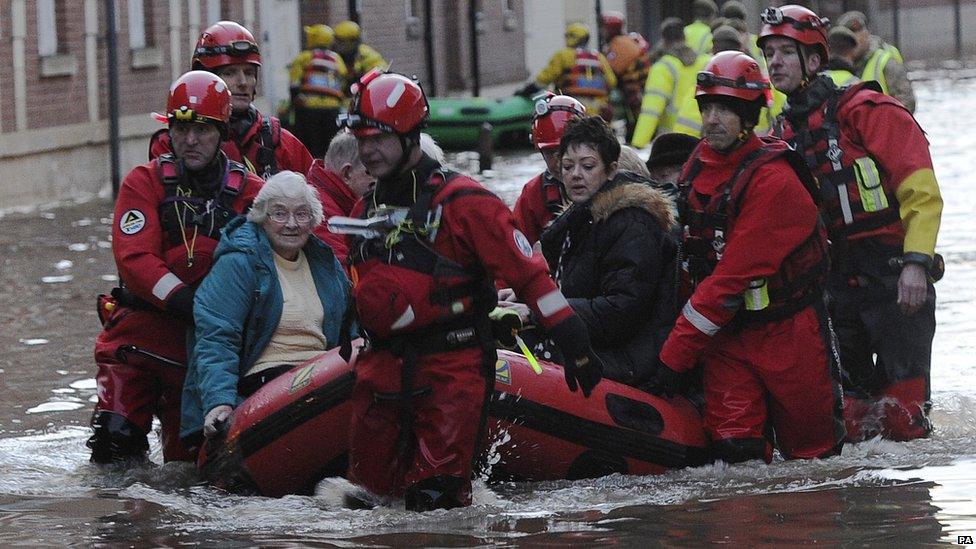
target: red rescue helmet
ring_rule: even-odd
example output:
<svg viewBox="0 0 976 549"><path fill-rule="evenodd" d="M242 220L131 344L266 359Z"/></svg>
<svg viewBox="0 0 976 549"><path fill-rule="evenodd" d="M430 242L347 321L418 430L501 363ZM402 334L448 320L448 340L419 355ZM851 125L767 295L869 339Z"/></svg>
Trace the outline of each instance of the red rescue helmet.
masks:
<svg viewBox="0 0 976 549"><path fill-rule="evenodd" d="M743 126L753 127L758 123L761 107L769 105L771 94L769 81L753 58L743 53L729 50L716 54L697 75L697 80L695 97L702 109L706 103L717 102L725 105L739 116Z"/></svg>
<svg viewBox="0 0 976 549"><path fill-rule="evenodd" d="M697 75L696 98L702 96L722 96L731 97L747 101L760 101L768 105L768 96L770 92L770 83L762 72L758 63L751 57L741 52L729 50L720 52L714 56Z"/></svg>
<svg viewBox="0 0 976 549"><path fill-rule="evenodd" d="M607 37L611 37L619 35L623 33L623 28L625 21L623 14L621 12L613 11L609 11L602 14L600 20L601 25Z"/></svg>
<svg viewBox="0 0 976 549"><path fill-rule="evenodd" d="M251 32L241 25L232 21L220 21L207 28L200 36L195 47L191 63L193 70L214 70L220 67L233 64L246 63L261 67L261 58L258 46Z"/></svg>
<svg viewBox="0 0 976 549"><path fill-rule="evenodd" d="M384 132L405 136L417 132L426 125L429 115L429 106L426 96L418 83L400 74L385 72L379 69L373 69L364 75L353 87L353 96L348 114L343 117L342 124L350 128L357 137L366 137Z"/></svg>
<svg viewBox="0 0 976 549"><path fill-rule="evenodd" d="M184 74L173 83L170 89L165 116L167 122L171 125L176 122L196 122L214 124L225 136L231 113L231 94L226 84L218 75L205 71L194 70Z"/></svg>
<svg viewBox="0 0 976 549"><path fill-rule="evenodd" d="M568 121L586 116L586 110L582 103L573 97L549 93L546 97L540 99L536 102L532 128L532 139L535 146L539 151L558 147Z"/></svg>
<svg viewBox="0 0 976 549"><path fill-rule="evenodd" d="M760 14L763 25L757 42L759 47L763 49L763 44L768 37L778 36L790 38L804 45L819 48L822 59L822 65L826 66L828 59L828 51L827 28L829 20L821 17L807 8L797 5L788 5L780 7L768 7Z"/></svg>

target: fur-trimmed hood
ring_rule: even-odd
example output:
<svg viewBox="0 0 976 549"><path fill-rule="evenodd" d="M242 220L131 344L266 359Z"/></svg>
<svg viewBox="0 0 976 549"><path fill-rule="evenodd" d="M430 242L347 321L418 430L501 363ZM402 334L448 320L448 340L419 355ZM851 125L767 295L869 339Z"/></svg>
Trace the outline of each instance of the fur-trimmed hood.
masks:
<svg viewBox="0 0 976 549"><path fill-rule="evenodd" d="M617 183L610 182L593 197L590 207L591 216L594 222L601 222L607 220L612 214L627 208L640 208L645 210L653 216L665 231L670 231L677 223L676 207L671 198L661 191L643 182L628 182Z"/></svg>

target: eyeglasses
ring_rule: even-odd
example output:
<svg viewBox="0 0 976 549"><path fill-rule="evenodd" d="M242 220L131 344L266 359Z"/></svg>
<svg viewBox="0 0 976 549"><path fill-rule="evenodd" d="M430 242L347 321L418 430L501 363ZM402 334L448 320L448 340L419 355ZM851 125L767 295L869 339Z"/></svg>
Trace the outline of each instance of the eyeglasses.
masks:
<svg viewBox="0 0 976 549"><path fill-rule="evenodd" d="M268 215L268 217L277 223L282 224L287 223L292 216L298 225L305 225L311 222L312 218L312 213L307 210L300 210L293 212L286 210L272 210Z"/></svg>
<svg viewBox="0 0 976 549"><path fill-rule="evenodd" d="M707 88L721 86L740 89L759 90L767 90L771 85L765 81L748 81L741 77L734 79L717 76L709 72L699 72L697 75L697 82L700 87Z"/></svg>
<svg viewBox="0 0 976 549"><path fill-rule="evenodd" d="M819 17L806 21L799 21L789 16L785 15L781 9L776 7L768 7L761 13L760 18L763 23L775 26L785 23L790 23L796 30L814 29L826 26L830 21L825 18Z"/></svg>

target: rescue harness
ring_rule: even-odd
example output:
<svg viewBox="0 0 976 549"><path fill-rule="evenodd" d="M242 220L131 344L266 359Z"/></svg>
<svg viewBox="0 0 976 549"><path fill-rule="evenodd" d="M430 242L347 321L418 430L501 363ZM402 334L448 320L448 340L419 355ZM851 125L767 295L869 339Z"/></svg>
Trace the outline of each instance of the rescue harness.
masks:
<svg viewBox="0 0 976 549"><path fill-rule="evenodd" d="M715 195L706 195L693 190L692 183L704 166L697 154L692 154L693 161L678 184L680 190L678 200L679 215L685 226L679 264L692 289L713 272L722 257L727 235L741 206L741 201L756 171L760 166L781 158L787 161L817 205L820 195L817 183L800 157L783 142L762 138L763 145L745 157L730 179L720 186ZM784 319L807 307L821 297L829 266L826 239L826 230L819 216L816 226L806 239L785 258L778 272L771 276L750 281L749 288L743 293L740 307L732 323L746 323L769 322Z"/></svg>

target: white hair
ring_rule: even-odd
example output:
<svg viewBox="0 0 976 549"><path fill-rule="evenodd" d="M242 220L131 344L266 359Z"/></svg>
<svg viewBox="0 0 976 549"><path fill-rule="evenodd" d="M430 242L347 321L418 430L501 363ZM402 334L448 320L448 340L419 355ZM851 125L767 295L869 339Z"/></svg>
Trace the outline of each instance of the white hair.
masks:
<svg viewBox="0 0 976 549"><path fill-rule="evenodd" d="M341 131L332 139L324 156L323 161L326 168L333 172L338 173L345 164L349 164L355 167L360 164L360 160L357 141L355 137L351 132L345 131Z"/></svg>
<svg viewBox="0 0 976 549"><path fill-rule="evenodd" d="M442 165L446 164L446 159L443 150L429 134L421 132L420 137L420 147L424 153Z"/></svg>
<svg viewBox="0 0 976 549"><path fill-rule="evenodd" d="M645 162L639 155L637 151L631 147L626 145L622 145L618 161L618 170L631 172L642 176L646 178L650 179L650 173Z"/></svg>
<svg viewBox="0 0 976 549"><path fill-rule="evenodd" d="M312 227L316 227L322 222L324 217L323 208L317 190L306 182L305 177L299 173L287 170L276 173L267 180L259 191L247 216L248 221L262 225L267 221L269 204L276 200L287 198L299 198L304 199L312 214Z"/></svg>

